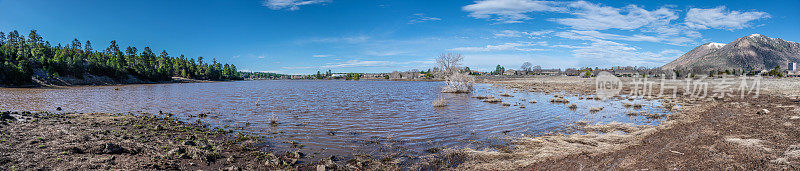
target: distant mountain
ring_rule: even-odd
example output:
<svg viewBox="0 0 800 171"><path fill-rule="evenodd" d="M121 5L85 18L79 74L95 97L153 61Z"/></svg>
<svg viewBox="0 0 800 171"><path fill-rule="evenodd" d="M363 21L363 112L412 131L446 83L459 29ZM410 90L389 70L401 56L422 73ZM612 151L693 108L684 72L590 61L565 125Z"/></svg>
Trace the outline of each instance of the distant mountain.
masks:
<svg viewBox="0 0 800 171"><path fill-rule="evenodd" d="M745 37L739 38L732 42L727 44L715 43L707 43L697 47L673 61L661 67L664 70L680 70L703 71L733 69L750 69L755 70L770 69L779 66L784 69L787 68L788 62L800 62L800 43L792 42L777 38L770 38L766 36L758 34L754 34Z"/></svg>

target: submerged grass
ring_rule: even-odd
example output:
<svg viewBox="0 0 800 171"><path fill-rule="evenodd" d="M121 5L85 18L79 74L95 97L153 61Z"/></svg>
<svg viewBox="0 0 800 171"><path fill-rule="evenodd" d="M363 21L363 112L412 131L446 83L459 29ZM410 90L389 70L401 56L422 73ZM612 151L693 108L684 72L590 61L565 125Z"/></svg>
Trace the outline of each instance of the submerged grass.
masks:
<svg viewBox="0 0 800 171"><path fill-rule="evenodd" d="M432 105L434 106L432 107L442 107L447 106L447 102L446 101L443 97L441 97L437 98L437 99L433 101Z"/></svg>

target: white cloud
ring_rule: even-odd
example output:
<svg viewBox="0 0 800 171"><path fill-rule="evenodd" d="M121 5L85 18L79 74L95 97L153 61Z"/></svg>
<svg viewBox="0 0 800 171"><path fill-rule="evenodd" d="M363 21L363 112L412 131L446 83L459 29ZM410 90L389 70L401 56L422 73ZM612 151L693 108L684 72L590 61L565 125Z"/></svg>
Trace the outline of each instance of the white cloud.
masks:
<svg viewBox="0 0 800 171"><path fill-rule="evenodd" d="M649 11L634 5L629 5L623 8L616 8L583 1L570 2L568 6L570 9L569 13L577 16L573 18L567 18L555 19L556 23L569 26L575 29L582 30L602 30L611 29L632 30L655 24L666 24L678 18L676 12L668 8L663 7L653 11Z"/></svg>
<svg viewBox="0 0 800 171"><path fill-rule="evenodd" d="M540 43L506 43L498 45L487 45L483 47L459 47L450 49L448 50L455 51L464 51L477 52L500 51L511 51L509 50L518 51L545 51L548 49L527 48L531 46L537 45L543 42L538 42Z"/></svg>
<svg viewBox="0 0 800 171"><path fill-rule="evenodd" d="M359 43L363 43L371 39L371 37L367 36L359 35L361 36L352 36L332 37L312 38L304 39L296 41L299 43L352 43L350 44Z"/></svg>
<svg viewBox="0 0 800 171"><path fill-rule="evenodd" d="M637 34L630 36L604 33L597 31L588 31L573 30L569 31L565 31L554 34L559 37L571 39L586 40L615 40L636 41L655 42L680 43L686 43L683 41L692 41L690 40L678 39L674 39L658 37Z"/></svg>
<svg viewBox="0 0 800 171"><path fill-rule="evenodd" d="M382 51L368 50L370 51L365 51L364 54L370 56L393 56L398 55L405 54L408 52L402 51L391 50L387 51Z"/></svg>
<svg viewBox="0 0 800 171"><path fill-rule="evenodd" d="M422 13L418 13L413 15L414 18L408 22L410 23L408 24L413 24L425 22L430 21L440 21L441 19L442 18L430 17L426 16Z"/></svg>
<svg viewBox="0 0 800 171"><path fill-rule="evenodd" d="M766 18L770 18L769 14L765 12L753 11L749 12L731 11L727 11L724 6L709 9L691 8L688 12L685 21L687 26L694 29L707 29L711 28L716 29L726 29L730 30L746 28L750 26L748 23L755 20Z"/></svg>
<svg viewBox="0 0 800 171"><path fill-rule="evenodd" d="M672 60L684 52L672 49L663 50L657 53L646 51L642 51L638 48L625 44L611 41L601 40L594 40L590 45L586 46L558 45L553 47L557 47L572 48L573 57L581 58L582 66L606 66L623 64L641 66L659 66Z"/></svg>
<svg viewBox="0 0 800 171"><path fill-rule="evenodd" d="M291 11L298 10L300 6L306 5L319 4L330 2L333 0L263 0L262 5L267 7L273 10L278 10L287 9Z"/></svg>
<svg viewBox="0 0 800 171"><path fill-rule="evenodd" d="M564 11L566 8L558 6L559 2L526 0L482 0L470 5L465 6L461 9L468 12L471 17L482 19L488 19L505 23L519 23L523 20L532 19L526 14L532 12L547 12Z"/></svg>
<svg viewBox="0 0 800 171"><path fill-rule="evenodd" d="M497 33L495 33L494 36L499 37L521 37L525 36L531 38L538 38L535 36L539 36L551 33L554 31L548 30L537 31L529 32L524 32L512 30L504 30Z"/></svg>
<svg viewBox="0 0 800 171"><path fill-rule="evenodd" d="M633 4L618 8L597 3L582 1L545 1L523 0L482 0L461 8L469 13L469 17L498 21L504 23L517 23L530 19L531 14L536 12L547 13L555 13L568 14L568 17L549 18L548 20L578 31L595 31L582 34L574 33L560 33L560 37L569 37L586 40L595 39L658 42L683 46L693 44L703 36L697 30L710 29L738 29L749 27L752 21L770 17L768 13L756 11L746 12L726 10L724 6L708 9L691 8L687 13L683 23L679 22L681 11L670 5L666 5L656 9L648 10ZM525 36L534 37L525 32L506 30L495 34L495 37L521 37ZM613 29L633 32L632 34L616 35L596 32Z"/></svg>
<svg viewBox="0 0 800 171"><path fill-rule="evenodd" d="M312 55L312 57L319 58L323 58L332 56L333 55L322 54L320 55Z"/></svg>

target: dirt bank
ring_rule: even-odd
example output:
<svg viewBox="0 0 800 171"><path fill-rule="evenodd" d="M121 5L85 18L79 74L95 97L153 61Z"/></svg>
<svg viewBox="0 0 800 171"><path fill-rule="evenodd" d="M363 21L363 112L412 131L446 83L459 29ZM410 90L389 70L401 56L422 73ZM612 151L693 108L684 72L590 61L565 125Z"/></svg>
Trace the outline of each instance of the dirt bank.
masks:
<svg viewBox="0 0 800 171"><path fill-rule="evenodd" d="M784 169L797 170L800 165L800 105L796 91L786 91L786 85L798 84L791 79L767 79L762 81L761 95L757 98L750 96L741 97L735 92L729 97L695 97L681 88L686 82L682 81L666 84L666 87L677 86L676 97L663 97L648 96L644 98L659 98L665 102L674 103L682 107L669 117L667 121L657 127L648 127L616 124L592 125L576 124L577 129L588 130L586 134L553 135L533 137L509 138L511 143L505 150L487 151L477 151L468 149L450 150L443 154L432 156L430 160L442 163L459 163L451 167L458 170L516 170L522 168L529 170L663 170L670 169L693 170L745 170ZM594 95L594 80L575 77L535 77L507 80L488 80L487 82L522 91L561 93L569 95ZM629 94L635 91L630 88L623 88L621 94ZM710 82L719 82L723 80L711 79ZM660 85L655 85L653 90L659 90ZM629 77L622 81L632 81ZM452 156L459 156L455 161Z"/></svg>
<svg viewBox="0 0 800 171"><path fill-rule="evenodd" d="M722 102L710 102L701 104L702 110L680 113L692 118L675 122L671 125L640 138L639 142L619 149L589 153L581 153L544 159L526 167L526 170L681 170L796 170L800 169L800 113L798 107L798 101L783 97L763 96L755 99L733 99Z"/></svg>
<svg viewBox="0 0 800 171"><path fill-rule="evenodd" d="M237 134L221 129L211 128L202 123L186 123L171 118L146 114L129 115L107 114L67 114L2 112L0 118L0 170L241 170L314 169L321 167L344 169L361 169L351 165L338 165L329 160L316 163L297 163L304 154L297 152L290 152L283 154L271 154L260 151L264 146L260 138L241 134Z"/></svg>

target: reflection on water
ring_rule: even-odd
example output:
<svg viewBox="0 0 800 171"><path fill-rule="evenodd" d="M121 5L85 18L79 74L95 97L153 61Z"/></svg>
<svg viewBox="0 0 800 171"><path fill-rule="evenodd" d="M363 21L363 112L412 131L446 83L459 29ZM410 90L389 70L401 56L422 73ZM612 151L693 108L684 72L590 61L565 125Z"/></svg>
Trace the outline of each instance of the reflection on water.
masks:
<svg viewBox="0 0 800 171"><path fill-rule="evenodd" d="M201 120L216 126L230 126L269 137L269 150L291 150L290 142L302 143L303 149L312 159L335 155L340 156L356 153L377 154L400 151L413 154L423 154L425 149L433 147L468 147L482 149L495 138L509 135L534 134L579 121L588 121L592 123L616 121L639 124L656 124L652 120L625 115L628 110L618 101L579 100L577 96L565 97L580 107L572 111L564 104L554 104L549 102L553 95L529 92L514 92L483 84L477 86L476 94L497 96L502 92L507 92L515 97L502 97L504 101L513 104L524 104L524 108L482 102L468 94L439 94L441 82L339 81L284 81L251 81L204 83L76 87L53 89L0 89L0 110L31 111L54 111L58 107L68 112L103 112L112 113L143 112L156 113L160 111L174 113L179 117L190 120L188 116L206 113L210 116ZM664 113L656 107L660 105L657 101L634 100L630 103L646 104L641 110ZM433 108L431 103L440 96L444 97L448 103L447 107ZM589 107L605 106L605 110L595 113L590 112ZM274 127L269 125L271 118L276 118L280 124ZM529 103L532 99L539 103Z"/></svg>

